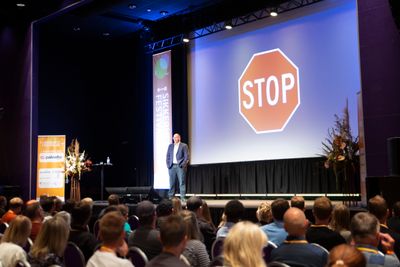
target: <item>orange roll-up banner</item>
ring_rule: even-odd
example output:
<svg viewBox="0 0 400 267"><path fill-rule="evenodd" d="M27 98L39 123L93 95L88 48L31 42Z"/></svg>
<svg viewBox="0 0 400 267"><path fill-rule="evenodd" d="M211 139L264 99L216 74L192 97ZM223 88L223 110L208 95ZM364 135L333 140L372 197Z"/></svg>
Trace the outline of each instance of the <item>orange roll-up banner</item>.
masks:
<svg viewBox="0 0 400 267"><path fill-rule="evenodd" d="M39 198L41 195L56 196L64 201L65 181L65 159L66 139L66 135L55 135L53 136L38 136L37 175L36 197Z"/></svg>

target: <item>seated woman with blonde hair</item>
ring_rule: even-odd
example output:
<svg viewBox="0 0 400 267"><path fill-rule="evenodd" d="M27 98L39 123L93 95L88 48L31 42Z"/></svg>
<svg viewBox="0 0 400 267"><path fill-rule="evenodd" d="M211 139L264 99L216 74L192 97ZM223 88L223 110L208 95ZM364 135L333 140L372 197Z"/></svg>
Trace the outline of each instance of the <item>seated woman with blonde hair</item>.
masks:
<svg viewBox="0 0 400 267"><path fill-rule="evenodd" d="M31 232L31 222L29 218L25 216L19 215L12 221L11 221L10 225L6 230L1 240L0 249L0 256L1 262L3 267L12 267L16 266L17 262L20 261L27 263L27 258L26 253L23 248L26 244L29 236Z"/></svg>
<svg viewBox="0 0 400 267"><path fill-rule="evenodd" d="M56 217L51 218L44 222L39 233L34 242L28 255L28 259L32 267L46 267L54 265L64 266L62 258L68 241L69 231L69 227L66 222L65 219L59 216L54 216Z"/></svg>
<svg viewBox="0 0 400 267"><path fill-rule="evenodd" d="M260 227L253 223L248 221L243 221L235 224L229 232L224 241L223 253L224 261L224 266L235 267L267 267L263 258L263 247L267 245L268 239L265 233L260 228Z"/></svg>

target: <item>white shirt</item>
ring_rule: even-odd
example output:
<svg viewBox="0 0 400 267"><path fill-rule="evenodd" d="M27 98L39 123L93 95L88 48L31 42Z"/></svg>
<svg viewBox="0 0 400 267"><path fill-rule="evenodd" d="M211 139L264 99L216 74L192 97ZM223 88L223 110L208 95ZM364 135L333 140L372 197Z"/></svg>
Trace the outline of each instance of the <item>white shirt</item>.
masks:
<svg viewBox="0 0 400 267"><path fill-rule="evenodd" d="M178 162L176 156L179 146L180 143L176 143L178 144L174 144L173 157L173 164L178 164Z"/></svg>
<svg viewBox="0 0 400 267"><path fill-rule="evenodd" d="M104 252L97 250L90 258L86 266L87 267L134 267L130 260L119 258L113 253L111 252Z"/></svg>
<svg viewBox="0 0 400 267"><path fill-rule="evenodd" d="M27 261L26 253L23 249L23 248L13 243L5 242L0 244L0 260L2 264L3 267L14 267L19 260L23 261L28 266L30 266L28 262Z"/></svg>

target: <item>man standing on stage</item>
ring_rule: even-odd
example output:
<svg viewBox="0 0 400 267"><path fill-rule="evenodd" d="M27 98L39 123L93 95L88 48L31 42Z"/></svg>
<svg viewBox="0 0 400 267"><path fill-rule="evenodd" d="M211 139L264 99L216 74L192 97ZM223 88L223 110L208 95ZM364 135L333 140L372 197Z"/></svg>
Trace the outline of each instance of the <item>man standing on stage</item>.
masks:
<svg viewBox="0 0 400 267"><path fill-rule="evenodd" d="M177 177L179 182L180 196L182 201L185 201L185 194L186 190L185 185L185 180L187 168L189 161L189 150L186 144L181 142L181 138L179 134L175 133L173 137L174 143L169 145L166 157L167 168L169 169L170 184L170 188L168 193L168 197L172 198L175 193L175 182Z"/></svg>

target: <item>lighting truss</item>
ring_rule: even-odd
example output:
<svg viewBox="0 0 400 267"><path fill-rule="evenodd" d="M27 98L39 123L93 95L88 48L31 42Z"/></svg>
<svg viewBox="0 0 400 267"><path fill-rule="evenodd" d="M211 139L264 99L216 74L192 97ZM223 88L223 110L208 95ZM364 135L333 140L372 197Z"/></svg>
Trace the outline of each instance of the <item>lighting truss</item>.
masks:
<svg viewBox="0 0 400 267"><path fill-rule="evenodd" d="M271 17L270 12L273 11L277 12L279 14L293 10L299 8L323 1L324 0L291 0L281 4L277 6L264 8L260 10L249 13L243 16L237 17L231 20L233 27L242 25L259 20ZM175 36L166 38L162 40L146 44L145 49L147 53L152 53L177 45L181 44L184 34L180 34ZM210 34L225 30L225 22L219 22L193 31L186 35L190 40L209 35Z"/></svg>

